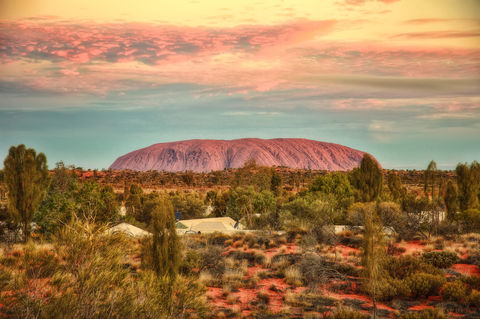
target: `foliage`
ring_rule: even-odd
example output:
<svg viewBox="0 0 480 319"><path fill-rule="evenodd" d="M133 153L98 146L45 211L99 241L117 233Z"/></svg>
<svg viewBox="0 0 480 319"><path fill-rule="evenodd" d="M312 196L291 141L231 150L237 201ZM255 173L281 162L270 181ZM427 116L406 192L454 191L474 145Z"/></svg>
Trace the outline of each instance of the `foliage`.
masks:
<svg viewBox="0 0 480 319"><path fill-rule="evenodd" d="M458 193L460 208L462 211L466 210L470 208L477 208L479 203L478 197L480 190L480 164L474 160L468 167L467 163L459 163L456 168L457 181L458 189Z"/></svg>
<svg viewBox="0 0 480 319"><path fill-rule="evenodd" d="M428 198L428 189L430 185L431 190L430 194L432 199L433 199L435 194L434 190L437 177L437 169L436 162L432 160L429 164L427 168L424 173L424 191Z"/></svg>
<svg viewBox="0 0 480 319"><path fill-rule="evenodd" d="M35 150L30 148L28 149L22 144L16 147L11 145L8 154L4 161L4 178L8 192L8 211L12 219L17 223L22 224L24 240L27 241L30 235L30 225L33 215L40 205L45 196L50 180L46 156L42 153L37 154Z"/></svg>
<svg viewBox="0 0 480 319"><path fill-rule="evenodd" d="M387 177L387 184L389 189L392 196L392 199L397 202L404 196L406 192L406 188L404 187L403 187L401 179L399 175L392 171L390 171Z"/></svg>
<svg viewBox="0 0 480 319"><path fill-rule="evenodd" d="M452 301L460 303L463 303L467 301L468 292L467 288L463 282L459 280L454 280L456 281L446 283L441 291L441 295L443 299L444 300L448 301Z"/></svg>
<svg viewBox="0 0 480 319"><path fill-rule="evenodd" d="M427 309L420 311L408 312L400 315L399 319L448 319L449 317L440 309L435 309Z"/></svg>
<svg viewBox="0 0 480 319"><path fill-rule="evenodd" d="M446 208L447 214L447 219L450 221L454 220L455 218L456 213L459 207L458 198L458 191L456 185L452 182L454 181L448 181L447 186L445 191L444 200Z"/></svg>
<svg viewBox="0 0 480 319"><path fill-rule="evenodd" d="M425 263L422 259L407 255L397 257L391 256L386 258L385 264L385 268L389 275L393 278L402 280L416 273L421 272L437 275L442 273L432 265Z"/></svg>
<svg viewBox="0 0 480 319"><path fill-rule="evenodd" d="M179 251L180 253L180 244L177 235L175 225L175 219L172 205L168 198L160 197L155 207L152 212L152 238L144 242L143 254L143 258L142 262L144 266L153 270L159 276L165 276L174 282L176 277L180 260Z"/></svg>
<svg viewBox="0 0 480 319"><path fill-rule="evenodd" d="M248 186L246 187L242 186L236 188L231 191L227 207L227 216L229 216L236 220L244 219L247 227L252 228L257 228L261 226L265 227L269 224L275 225L276 202L273 193L267 190L259 192L252 186Z"/></svg>
<svg viewBox="0 0 480 319"><path fill-rule="evenodd" d="M352 186L346 174L342 172L335 172L324 175L318 176L312 183L309 188L309 192L321 192L321 193L333 196L338 202L338 208L345 210L353 201L354 191Z"/></svg>
<svg viewBox="0 0 480 319"><path fill-rule="evenodd" d="M357 191L357 197L359 201L364 202L369 202L374 201L378 199L382 192L383 182L383 175L381 170L378 164L374 158L368 154L364 154L360 167L353 170L351 175L352 183Z"/></svg>
<svg viewBox="0 0 480 319"><path fill-rule="evenodd" d="M480 231L480 209L468 209L464 211L459 215L459 220L461 223L464 232L476 232Z"/></svg>
<svg viewBox="0 0 480 319"><path fill-rule="evenodd" d="M134 217L139 221L146 222L146 218L142 217L143 205L143 190L138 184L134 183L135 184L131 184L126 199L125 205L128 214Z"/></svg>
<svg viewBox="0 0 480 319"><path fill-rule="evenodd" d="M422 260L426 263L430 264L438 268L448 268L455 264L459 259L456 253L452 252L444 251L433 251L431 252L427 252L422 254Z"/></svg>
<svg viewBox="0 0 480 319"><path fill-rule="evenodd" d="M359 311L352 310L344 307L339 307L337 308L336 308L332 315L332 319L367 319L370 317Z"/></svg>
<svg viewBox="0 0 480 319"><path fill-rule="evenodd" d="M408 278L408 284L411 292L413 296L417 297L421 297L434 295L438 293L440 289L446 281L443 275L434 275L420 272L414 274Z"/></svg>
<svg viewBox="0 0 480 319"><path fill-rule="evenodd" d="M374 307L373 317L376 317L376 300L378 295L381 295L382 287L382 280L385 276L384 264L385 252L385 248L383 234L383 225L376 212L376 203L365 203L358 207L363 212L364 228L364 232L362 246L362 259L363 271L365 280L364 285L367 291L372 298Z"/></svg>
<svg viewBox="0 0 480 319"><path fill-rule="evenodd" d="M95 182L84 182L74 194L75 198L77 215L78 216L86 220L94 220L98 222L103 223L114 221L119 207L115 194L111 186L103 186Z"/></svg>

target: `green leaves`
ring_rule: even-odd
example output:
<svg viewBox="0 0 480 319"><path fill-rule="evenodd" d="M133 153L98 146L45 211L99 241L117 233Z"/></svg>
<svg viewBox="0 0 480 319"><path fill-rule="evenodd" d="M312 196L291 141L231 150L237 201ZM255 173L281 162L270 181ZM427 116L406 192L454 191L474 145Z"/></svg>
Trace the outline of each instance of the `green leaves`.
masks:
<svg viewBox="0 0 480 319"><path fill-rule="evenodd" d="M24 240L26 241L30 234L30 224L34 214L39 207L45 196L50 180L46 157L43 153L36 154L34 149L28 149L22 144L17 147L13 146L9 149L9 153L4 162L4 177L8 192L8 211L14 222L18 223L23 225Z"/></svg>

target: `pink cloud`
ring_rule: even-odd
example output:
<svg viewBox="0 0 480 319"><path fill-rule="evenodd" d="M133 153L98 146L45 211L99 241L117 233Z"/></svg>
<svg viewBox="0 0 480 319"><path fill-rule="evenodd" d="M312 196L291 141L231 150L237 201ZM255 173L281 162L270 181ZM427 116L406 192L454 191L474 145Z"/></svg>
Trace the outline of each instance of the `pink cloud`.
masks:
<svg viewBox="0 0 480 319"><path fill-rule="evenodd" d="M193 28L189 27L163 26L137 23L125 24L90 24L78 25L59 23L38 23L27 21L7 23L0 23L0 31L4 45L0 49L0 54L8 56L12 58L25 56L37 60L45 60L62 59L80 63L87 63L93 60L116 62L136 60L151 65L195 57L210 56L227 52L252 52L261 50L269 47L284 46L308 40L327 33L331 31L335 21L316 21L300 20L289 24L269 26L255 25L221 29L213 29L202 27Z"/></svg>

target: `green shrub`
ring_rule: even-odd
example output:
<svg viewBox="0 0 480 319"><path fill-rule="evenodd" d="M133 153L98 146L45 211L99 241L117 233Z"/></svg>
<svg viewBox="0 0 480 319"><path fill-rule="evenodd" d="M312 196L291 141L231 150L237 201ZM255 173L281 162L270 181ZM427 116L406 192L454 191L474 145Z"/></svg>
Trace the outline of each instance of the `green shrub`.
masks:
<svg viewBox="0 0 480 319"><path fill-rule="evenodd" d="M418 297L434 295L438 293L441 287L445 284L446 280L442 275L435 275L424 273L416 273L408 278L408 285L413 296Z"/></svg>
<svg viewBox="0 0 480 319"><path fill-rule="evenodd" d="M442 298L447 301L452 301L460 303L463 303L467 301L468 291L468 290L464 283L458 280L455 281L451 282L450 282L444 285L442 289L441 294Z"/></svg>
<svg viewBox="0 0 480 319"><path fill-rule="evenodd" d="M417 272L421 271L422 263L420 259L407 255L405 256L393 257L388 257L385 263L385 268L388 272L391 277L399 279L403 279L408 277Z"/></svg>
<svg viewBox="0 0 480 319"><path fill-rule="evenodd" d="M430 252L425 252L422 256L423 261L434 266L438 268L448 268L452 266L453 264L457 263L459 259L456 253L452 252L442 251L440 252L434 251Z"/></svg>
<svg viewBox="0 0 480 319"><path fill-rule="evenodd" d="M427 309L425 310L405 313L401 315L400 315L399 319L448 319L449 317L440 309Z"/></svg>

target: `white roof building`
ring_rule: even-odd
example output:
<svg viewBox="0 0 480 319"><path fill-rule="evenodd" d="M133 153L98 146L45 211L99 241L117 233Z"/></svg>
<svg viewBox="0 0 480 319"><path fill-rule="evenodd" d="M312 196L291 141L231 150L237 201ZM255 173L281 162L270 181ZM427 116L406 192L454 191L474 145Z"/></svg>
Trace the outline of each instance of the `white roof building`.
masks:
<svg viewBox="0 0 480 319"><path fill-rule="evenodd" d="M191 233L211 233L215 232L230 233L245 229L243 225L229 217L220 217L216 218L205 218L199 219L181 220L176 223L177 232L178 234Z"/></svg>
<svg viewBox="0 0 480 319"><path fill-rule="evenodd" d="M108 229L107 232L111 233L120 232L124 233L129 236L135 238L139 238L152 235L151 234L151 233L133 225L123 222L119 224Z"/></svg>

